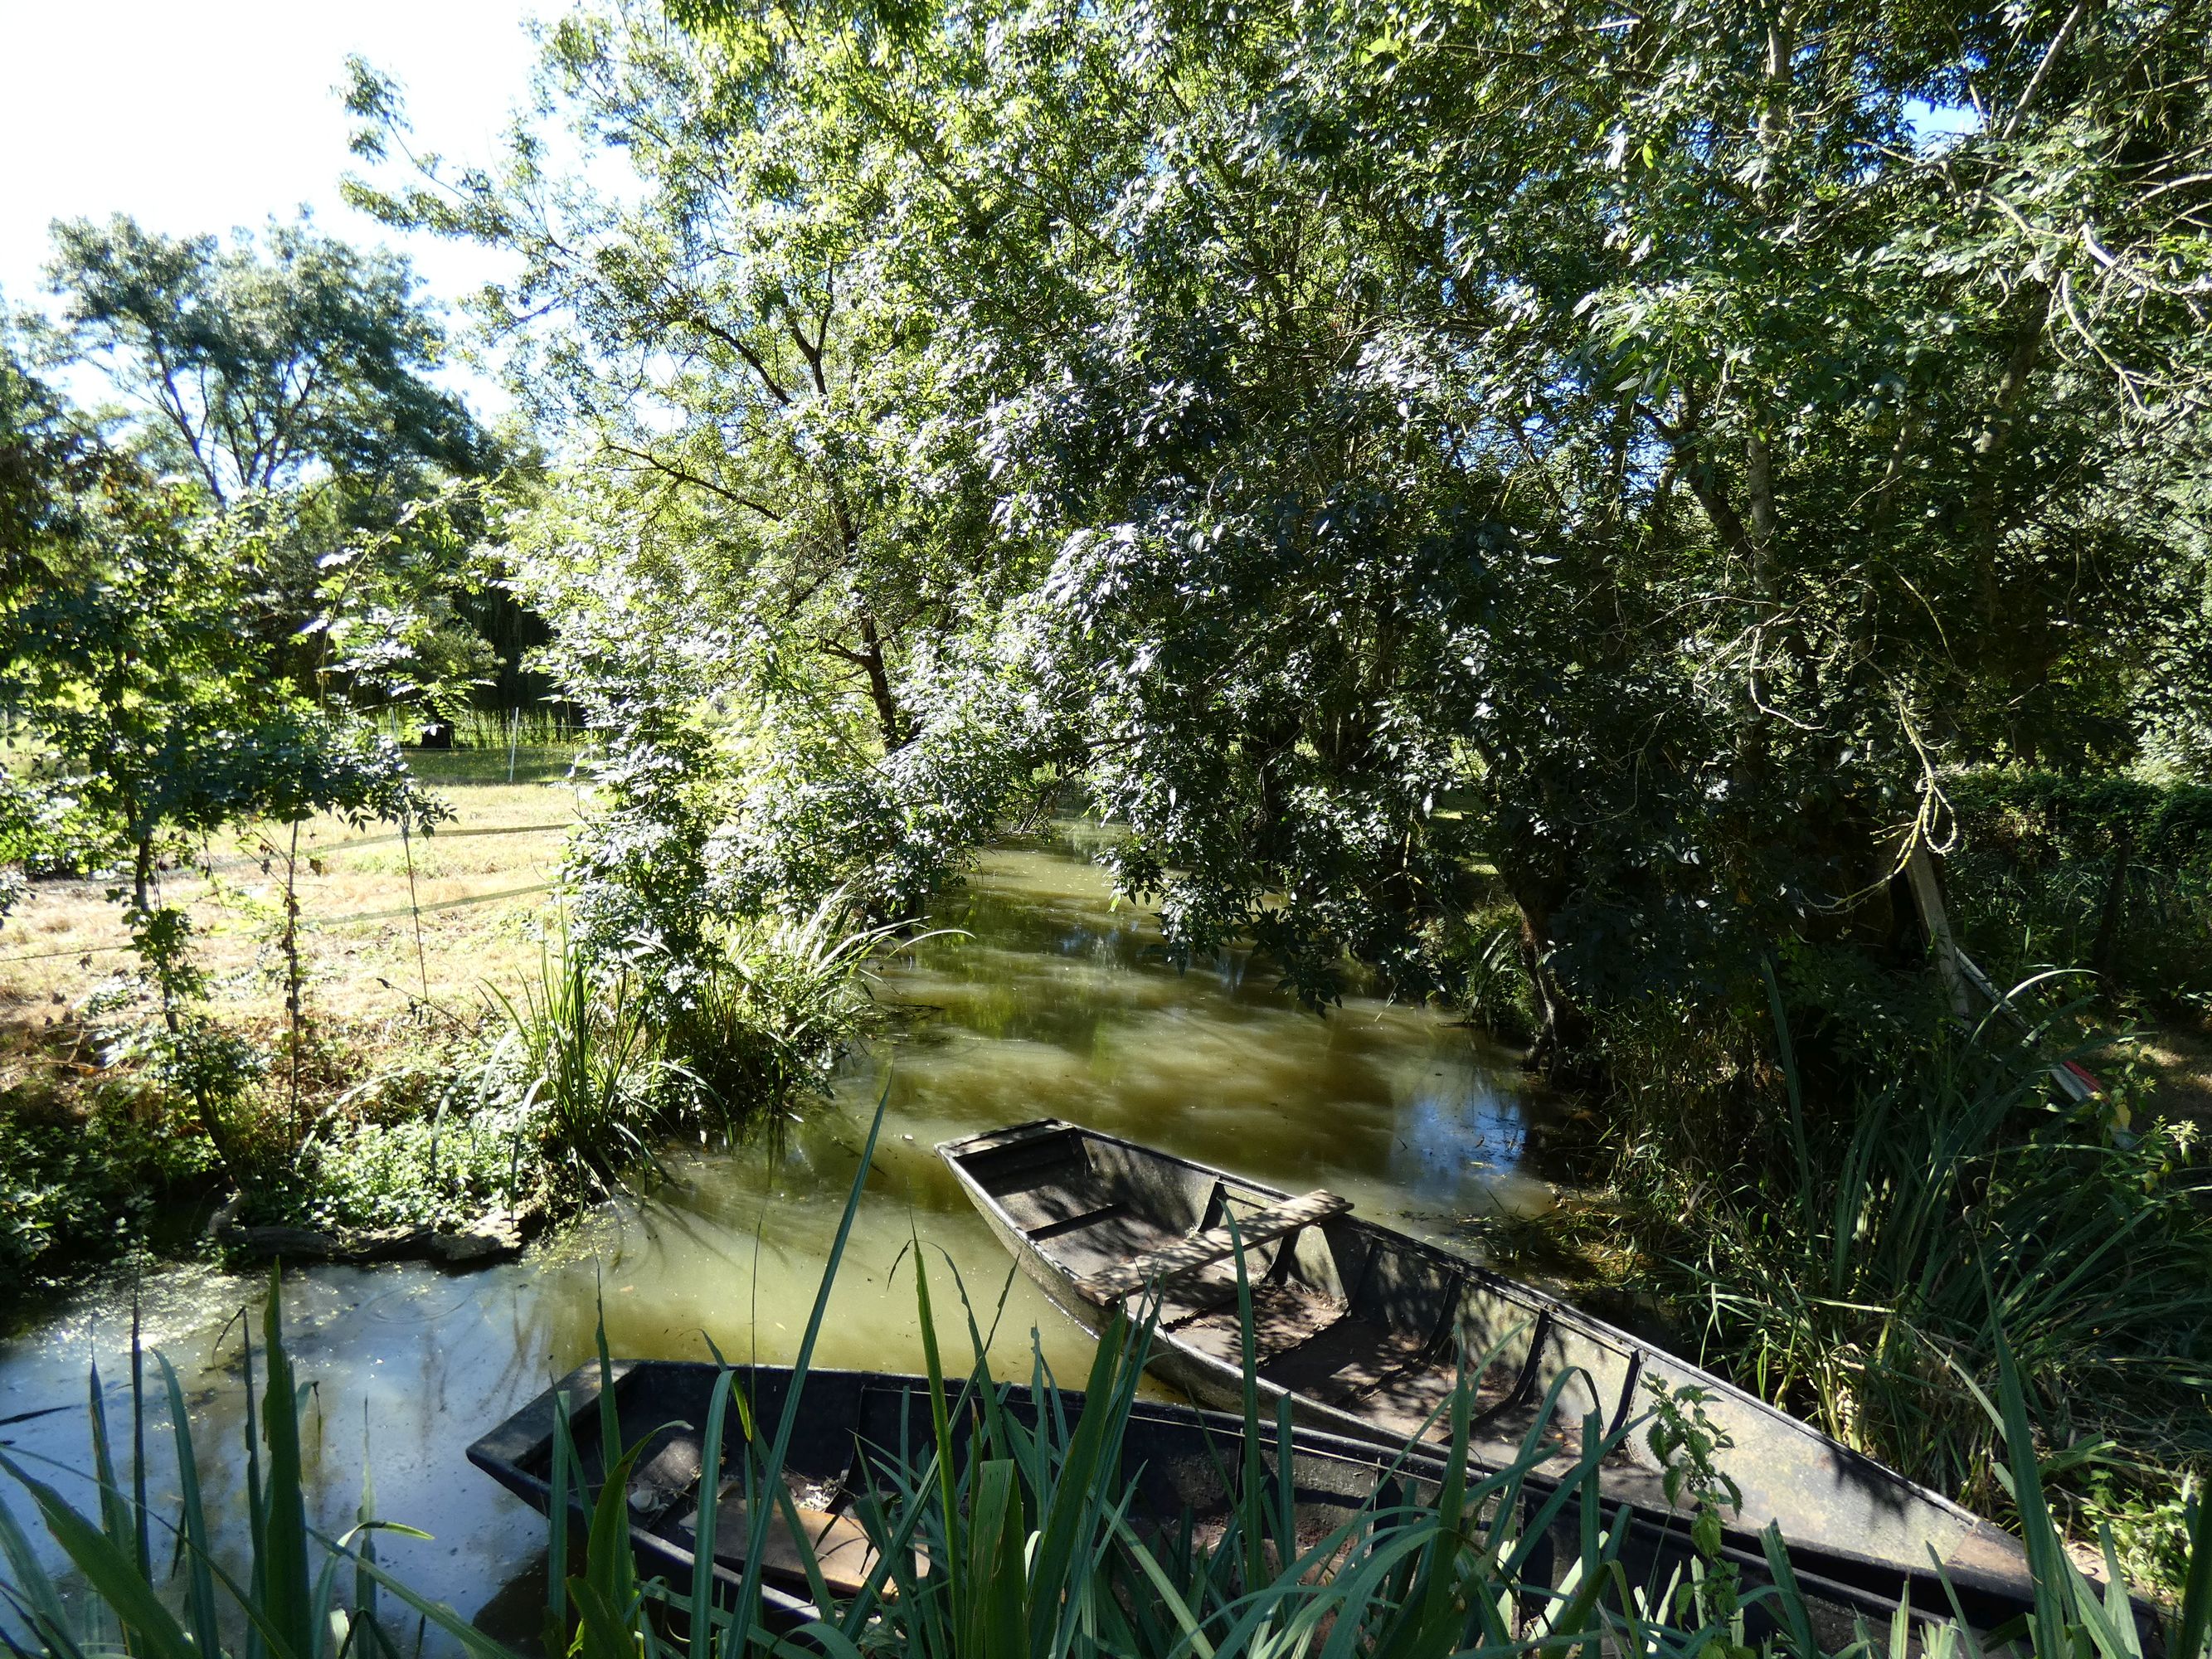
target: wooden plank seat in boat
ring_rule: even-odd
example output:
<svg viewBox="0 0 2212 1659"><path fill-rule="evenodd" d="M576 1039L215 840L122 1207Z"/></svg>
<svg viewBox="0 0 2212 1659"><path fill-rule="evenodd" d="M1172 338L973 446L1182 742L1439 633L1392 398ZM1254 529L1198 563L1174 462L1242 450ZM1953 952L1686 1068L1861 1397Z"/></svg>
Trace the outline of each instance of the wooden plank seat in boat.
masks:
<svg viewBox="0 0 2212 1659"><path fill-rule="evenodd" d="M1350 1201L1322 1188L1260 1211L1238 1220L1234 1237L1226 1224L1082 1278L1078 1284L1085 1293L1103 1304L1121 1300L1152 1283L1188 1273L1233 1255L1239 1249L1264 1244L1349 1211Z"/></svg>
<svg viewBox="0 0 2212 1659"><path fill-rule="evenodd" d="M1344 1317L1342 1304L1300 1287L1262 1281L1251 1286L1254 1362L1264 1369L1279 1354L1297 1349ZM1242 1319L1233 1288L1225 1302L1178 1328L1179 1337L1192 1348L1224 1364L1242 1369L1243 1351Z"/></svg>
<svg viewBox="0 0 2212 1659"><path fill-rule="evenodd" d="M794 1511L827 1589L842 1597L859 1595L876 1565L877 1554L865 1528L854 1520L820 1510L794 1505ZM807 1583L804 1554L784 1509L778 1504L771 1511L760 1561L763 1575L802 1586ZM741 1490L726 1490L717 1505L714 1553L718 1562L741 1570L751 1534L751 1517ZM698 1512L696 1509L680 1522L684 1533L696 1537ZM896 1595L895 1583L887 1575L882 1594Z"/></svg>

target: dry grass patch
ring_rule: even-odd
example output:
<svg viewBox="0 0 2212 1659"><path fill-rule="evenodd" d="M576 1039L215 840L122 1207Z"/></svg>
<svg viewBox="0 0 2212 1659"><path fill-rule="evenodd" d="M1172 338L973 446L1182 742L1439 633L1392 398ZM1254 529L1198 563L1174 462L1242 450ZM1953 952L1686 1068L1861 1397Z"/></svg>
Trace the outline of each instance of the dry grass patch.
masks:
<svg viewBox="0 0 2212 1659"><path fill-rule="evenodd" d="M585 804L581 792L566 781L567 755L541 749L520 755L511 783L504 752L466 751L410 756L417 774L446 796L456 816L433 836L405 841L390 829L319 817L301 826L295 878L312 1015L347 1026L391 1019L419 997L448 1008L476 1008L486 984L508 989L535 971L542 929L557 921L557 883L566 834ZM289 830L210 842L192 866L163 872L164 898L187 909L216 991L218 1017L252 1030L282 1019L282 931ZM100 982L131 966L122 911L102 881L40 881L0 930L0 1030L22 1036L61 1025Z"/></svg>

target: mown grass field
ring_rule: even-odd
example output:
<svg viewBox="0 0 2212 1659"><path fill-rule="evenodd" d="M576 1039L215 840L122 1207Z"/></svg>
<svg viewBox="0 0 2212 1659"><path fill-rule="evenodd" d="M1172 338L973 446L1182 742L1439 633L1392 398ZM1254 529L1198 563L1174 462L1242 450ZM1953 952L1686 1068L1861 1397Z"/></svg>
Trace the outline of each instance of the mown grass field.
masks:
<svg viewBox="0 0 2212 1659"><path fill-rule="evenodd" d="M568 775L572 750L538 747L508 752L486 750L410 752L410 765L450 803L455 816L431 836L405 842L388 826L318 818L301 826L296 880L310 1015L350 1024L402 1014L416 998L473 1018L489 985L507 988L537 969L541 939L560 931L556 884L565 838L585 799ZM80 1029L77 1012L102 982L131 967L122 909L102 880L40 880L0 928L0 1028L15 1068ZM272 830L211 842L190 865L163 872L164 897L188 908L222 1017L251 1027L275 1024L283 1015L283 969L280 945L289 830Z"/></svg>

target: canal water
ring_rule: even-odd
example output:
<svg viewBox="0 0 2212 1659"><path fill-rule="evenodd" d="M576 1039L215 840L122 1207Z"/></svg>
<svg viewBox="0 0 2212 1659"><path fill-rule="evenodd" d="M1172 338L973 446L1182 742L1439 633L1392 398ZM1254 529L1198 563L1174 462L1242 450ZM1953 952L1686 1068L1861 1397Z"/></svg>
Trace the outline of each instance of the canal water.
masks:
<svg viewBox="0 0 2212 1659"><path fill-rule="evenodd" d="M1048 835L996 850L933 917L945 933L883 967L877 994L897 1010L896 1035L851 1063L831 1103L734 1152L671 1156L668 1180L647 1197L611 1206L514 1261L458 1276L425 1267L324 1267L289 1275L283 1298L289 1346L312 1392L306 1420L309 1475L325 1527L350 1525L371 1470L377 1514L430 1532L431 1542L387 1537L383 1555L414 1584L508 1640L534 1635L543 1608L544 1522L465 1463L469 1442L591 1353L599 1318L617 1356L747 1359L787 1363L796 1352L874 1109L884 1108L878 1146L816 1354L819 1365L919 1370L921 1347L908 1254L916 1240L930 1250L940 1340L951 1364L971 1350L945 1268L957 1272L1003 1377L1026 1379L1037 1352L1067 1386L1080 1384L1090 1343L1018 1273L933 1152L939 1140L1043 1115L1062 1116L1298 1191L1327 1185L1372 1218L1450 1246L1464 1217L1547 1205L1550 1189L1519 1169L1531 1107L1509 1055L1424 1011L1357 997L1322 1018L1299 1009L1243 951L1177 971L1146 914L1114 904L1091 827L1061 823ZM89 1487L56 1471L88 1467L84 1413L88 1365L98 1363L113 1413L127 1422L128 1304L94 1297L0 1348L0 1444L82 1501ZM150 1277L141 1297L145 1341L176 1365L192 1412L203 1483L222 1514L241 1515L245 1449L239 1312L265 1293L264 1279L183 1267ZM155 1458L155 1492L171 1493L167 1458Z"/></svg>

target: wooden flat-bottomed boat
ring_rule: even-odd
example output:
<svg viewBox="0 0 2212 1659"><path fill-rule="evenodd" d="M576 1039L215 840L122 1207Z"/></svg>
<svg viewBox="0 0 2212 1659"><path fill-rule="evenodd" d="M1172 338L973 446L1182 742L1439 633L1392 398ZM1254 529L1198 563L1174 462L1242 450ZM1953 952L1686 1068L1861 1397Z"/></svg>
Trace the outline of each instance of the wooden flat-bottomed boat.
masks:
<svg viewBox="0 0 2212 1659"><path fill-rule="evenodd" d="M875 1572L877 1555L859 1513L861 1498L895 1492L891 1471L902 1462L909 1476L934 1444L927 1379L911 1375L819 1369L806 1372L782 1477L828 1589L840 1599L859 1593ZM640 1575L688 1596L696 1569L704 1432L719 1368L708 1363L618 1360L610 1364L621 1453L642 1443L628 1481L630 1538ZM1241 1466L1242 1419L1177 1404L1136 1401L1121 1435L1120 1480L1129 1493L1127 1516L1139 1529L1170 1523L1219 1529L1231 1509L1227 1472ZM468 1448L469 1461L542 1514L551 1507L556 1394L564 1400L580 1480L570 1488L571 1520L583 1528L603 1471L600 1366L593 1362L572 1372ZM1386 1479L1414 1498L1432 1493L1443 1469L1432 1448L1405 1457L1375 1443L1300 1429L1292 1437L1300 1533L1323 1535L1374 1498ZM749 1534L738 1475L746 1450L737 1410L727 1414L714 1550L716 1583L726 1600L738 1593ZM819 1617L787 1517L769 1525L762 1566L763 1617L800 1624ZM789 1367L736 1366L734 1387L765 1433L777 1422L795 1380ZM1029 1388L998 1385L1000 1407L1024 1428L1035 1430L1040 1403ZM1628 1557L1648 1566L1669 1543L1655 1533ZM975 1421L973 1412L954 1417L956 1456L962 1456ZM1058 1395L1058 1408L1071 1424L1085 1402L1079 1391Z"/></svg>
<svg viewBox="0 0 2212 1659"><path fill-rule="evenodd" d="M782 1480L829 1592L840 1601L883 1580L860 1500L893 1492L892 1467L902 1463L908 1480L933 1443L927 1379L908 1375L820 1370L806 1373ZM615 1361L605 1373L612 1381L620 1453L641 1443L627 1490L632 1550L641 1580L659 1580L680 1598L692 1590L703 1468L702 1434L719 1368L694 1362ZM1221 1535L1232 1507L1231 1486L1243 1462L1243 1419L1170 1402L1137 1401L1121 1432L1114 1492L1137 1532L1155 1536L1182 1528L1195 1544ZM1291 1477L1301 1548L1329 1534L1365 1506L1431 1504L1447 1470L1443 1449L1426 1443L1398 1445L1302 1426L1292 1429ZM600 1368L592 1363L571 1373L471 1446L468 1460L541 1514L551 1508L556 1395L564 1398L580 1479L569 1487L569 1519L580 1536L603 1470ZM720 1601L734 1603L750 1534L737 1472L745 1454L738 1413L727 1414L713 1565ZM762 1618L788 1629L819 1618L787 1517L768 1528L760 1576ZM1686 1528L1670 1516L1632 1516L1618 1557L1636 1582L1656 1589L1683 1574L1692 1556ZM1799 1584L1834 1644L1848 1640L1851 1614L1887 1617L1893 1603L1869 1588L1805 1571ZM795 1379L789 1368L738 1366L734 1384L764 1432L778 1420ZM1541 1583L1573 1558L1583 1529L1580 1493L1571 1489L1555 1513L1547 1543L1529 1562L1530 1582ZM1768 1581L1758 1540L1737 1538L1723 1549L1748 1588ZM1000 1385L1000 1407L1024 1428L1035 1429L1041 1403L1029 1388ZM1522 1486L1524 1517L1558 1492L1558 1482L1533 1474ZM1269 1498L1280 1486L1276 1431L1270 1423L1261 1453ZM973 1411L953 1417L956 1458L965 1458ZM1084 1408L1083 1395L1059 1394L1056 1407L1070 1425ZM1622 1518L1607 1507L1600 1518L1609 1528ZM1942 1601L1915 1601L1924 1611L1940 1611Z"/></svg>
<svg viewBox="0 0 2212 1659"><path fill-rule="evenodd" d="M1475 1367L1474 1456L1493 1468L1521 1456L1532 1435L1551 1448L1537 1469L1555 1474L1574 1463L1588 1418L1610 1437L1649 1410L1655 1385L1680 1399L1694 1388L1707 1420L1734 1443L1716 1459L1742 1494L1729 1534L1736 1548L1777 1523L1799 1571L1931 1611L1948 1606L1938 1563L1978 1624L2026 1607L2033 1594L2023 1551L2005 1531L1711 1374L1539 1290L1350 1213L1349 1203L1324 1191L1299 1196L1066 1121L1044 1120L945 1143L938 1149L995 1231L1051 1299L1094 1333L1117 1309L1157 1320L1147 1363L1155 1374L1204 1406L1241 1401L1246 1356L1238 1286L1239 1262L1251 1297L1254 1364L1261 1396L1290 1400L1297 1422L1346 1436L1443 1439L1462 1364ZM1662 1517L1674 1512L1646 1435L1634 1431L1607 1459L1601 1482L1607 1498Z"/></svg>

